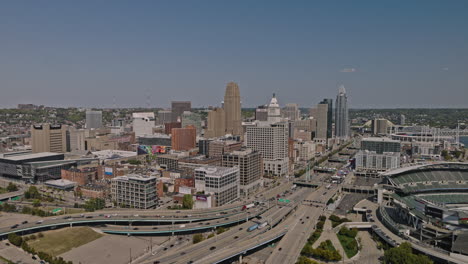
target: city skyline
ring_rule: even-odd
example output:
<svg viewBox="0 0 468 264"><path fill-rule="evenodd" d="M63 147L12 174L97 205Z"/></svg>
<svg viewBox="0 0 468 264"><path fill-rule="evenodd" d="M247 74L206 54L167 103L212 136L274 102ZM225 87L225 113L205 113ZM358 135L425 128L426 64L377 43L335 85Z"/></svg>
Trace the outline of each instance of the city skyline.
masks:
<svg viewBox="0 0 468 264"><path fill-rule="evenodd" d="M344 85L348 91L350 102L349 108L457 108L466 107L468 57L467 6L463 1L411 3L396 1L384 5L367 1L352 3L331 2L323 3L300 2L296 5L281 5L275 2L205 3L165 3L141 2L137 5L122 2L104 3L81 2L77 4L58 2L43 4L16 1L3 3L0 10L2 45L0 53L3 62L0 68L0 89L5 91L0 99L0 108L12 108L21 103L41 104L50 106L111 107L145 107L149 97L151 106L167 108L173 100L190 100L198 107L220 104L226 82L235 81L241 88L242 107L253 107L268 103L268 94L275 92L280 101L286 103L298 103L300 107L312 107L323 98L334 97L337 87Z"/></svg>

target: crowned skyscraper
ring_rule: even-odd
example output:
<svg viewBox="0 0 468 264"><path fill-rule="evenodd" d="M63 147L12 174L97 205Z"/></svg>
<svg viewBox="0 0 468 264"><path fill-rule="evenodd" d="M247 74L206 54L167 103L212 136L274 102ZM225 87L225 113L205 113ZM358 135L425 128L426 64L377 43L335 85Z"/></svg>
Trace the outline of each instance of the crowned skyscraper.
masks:
<svg viewBox="0 0 468 264"><path fill-rule="evenodd" d="M346 91L343 85L341 85L339 89L339 92L336 98L335 122L335 137L338 138L344 139L348 138L349 134L348 113L347 98Z"/></svg>
<svg viewBox="0 0 468 264"><path fill-rule="evenodd" d="M237 135L242 136L242 132L241 115L241 108L239 86L234 82L229 82L226 87L225 97L224 98L224 104L226 131L227 134Z"/></svg>

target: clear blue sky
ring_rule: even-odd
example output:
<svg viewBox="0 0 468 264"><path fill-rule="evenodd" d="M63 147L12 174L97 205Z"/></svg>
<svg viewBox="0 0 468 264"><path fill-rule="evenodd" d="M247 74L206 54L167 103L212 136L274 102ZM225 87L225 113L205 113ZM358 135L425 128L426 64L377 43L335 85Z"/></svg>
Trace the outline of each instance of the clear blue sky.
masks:
<svg viewBox="0 0 468 264"><path fill-rule="evenodd" d="M468 107L468 0L437 1L246 1L0 1L0 108L13 107L20 103L28 103L63 106L112 107L114 98L118 107L146 106L146 96L150 94L152 107L168 107L171 100L191 100L194 106L218 105L223 97L227 81L237 81L240 87L243 106L249 107L267 103L275 91L281 105L294 102L305 108L314 105L325 97L334 98L340 84L346 85L351 107Z"/></svg>

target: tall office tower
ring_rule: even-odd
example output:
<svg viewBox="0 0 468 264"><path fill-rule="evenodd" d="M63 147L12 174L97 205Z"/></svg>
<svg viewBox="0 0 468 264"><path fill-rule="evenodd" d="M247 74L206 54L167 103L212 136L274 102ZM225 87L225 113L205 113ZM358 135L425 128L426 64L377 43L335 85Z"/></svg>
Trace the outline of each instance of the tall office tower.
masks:
<svg viewBox="0 0 468 264"><path fill-rule="evenodd" d="M34 153L43 152L50 152L65 153L67 150L67 135L66 137L67 130L67 126L63 125L57 125L43 124L41 125L32 125L31 130L32 150Z"/></svg>
<svg viewBox="0 0 468 264"><path fill-rule="evenodd" d="M288 124L284 122L266 125L262 124L258 126L251 126L247 127L247 136L246 140L247 148L260 152L263 158L264 172L265 176L280 176L288 173Z"/></svg>
<svg viewBox="0 0 468 264"><path fill-rule="evenodd" d="M335 122L335 137L342 139L347 139L349 136L349 128L347 98L346 91L343 85L339 87L339 92L336 98Z"/></svg>
<svg viewBox="0 0 468 264"><path fill-rule="evenodd" d="M241 119L241 110L240 95L239 86L234 82L229 82L226 87L225 95L224 100L224 105L226 129L226 134L238 135L242 136L243 133Z"/></svg>
<svg viewBox="0 0 468 264"><path fill-rule="evenodd" d="M86 113L86 123L85 125L87 129L97 129L102 127L102 111L95 111L87 110Z"/></svg>
<svg viewBox="0 0 468 264"><path fill-rule="evenodd" d="M327 111L327 139L332 138L333 130L333 100L331 99L323 99L321 103L320 101L320 104L325 104L328 106Z"/></svg>
<svg viewBox="0 0 468 264"><path fill-rule="evenodd" d="M261 181L263 173L263 162L261 154L259 152L248 149L243 150L235 151L229 153L225 153L222 158L222 167L239 167L240 171L240 192L245 195L248 195L258 189L261 185Z"/></svg>
<svg viewBox="0 0 468 264"><path fill-rule="evenodd" d="M178 151L186 151L192 149L196 147L196 128L192 126L187 126L189 127L181 128L173 128L172 131L172 149Z"/></svg>
<svg viewBox="0 0 468 264"><path fill-rule="evenodd" d="M375 135L383 135L387 134L387 130L389 126L388 123L390 122L386 119L373 119L371 123L372 129L372 133Z"/></svg>
<svg viewBox="0 0 468 264"><path fill-rule="evenodd" d="M196 128L197 135L200 135L202 131L202 118L200 114L188 111L184 111L186 112L182 113L181 120L181 125L182 127L193 126Z"/></svg>
<svg viewBox="0 0 468 264"><path fill-rule="evenodd" d="M155 125L155 116L153 112L140 112L138 113L134 113L132 114L133 118L133 130L135 134L135 137L138 137L148 135L152 135L153 131L152 130Z"/></svg>
<svg viewBox="0 0 468 264"><path fill-rule="evenodd" d="M69 128L70 146L70 151L82 151L86 150L85 143L85 130L83 129L76 129L75 127L71 127Z"/></svg>
<svg viewBox="0 0 468 264"><path fill-rule="evenodd" d="M133 174L131 175L123 176L119 176L111 179L111 191L112 199L120 206L129 208L144 209L155 208L157 199L156 188L157 178L153 176L145 176Z"/></svg>
<svg viewBox="0 0 468 264"><path fill-rule="evenodd" d="M268 119L268 110L267 106L263 105L256 107L255 118L255 120L262 121L267 121Z"/></svg>
<svg viewBox="0 0 468 264"><path fill-rule="evenodd" d="M225 112L223 108L215 108L208 113L207 124L207 129L205 132L205 137L208 138L220 137L225 135L226 131L226 129Z"/></svg>
<svg viewBox="0 0 468 264"><path fill-rule="evenodd" d="M184 111L191 111L191 102L189 101L172 101L171 105L172 111L171 117L172 121L172 122L176 122L180 119L181 121L181 117Z"/></svg>
<svg viewBox="0 0 468 264"><path fill-rule="evenodd" d="M316 108L312 108L310 112L310 114L314 119L312 120L316 120L316 132L314 140L316 141L320 141L324 143L326 143L327 139L327 134L328 120L327 116L328 110L328 104L318 104Z"/></svg>
<svg viewBox="0 0 468 264"><path fill-rule="evenodd" d="M172 122L172 111L170 110L159 110L156 124L159 125L164 125L164 124Z"/></svg>
<svg viewBox="0 0 468 264"><path fill-rule="evenodd" d="M216 206L221 206L227 203L234 201L239 198L239 176L239 168L237 167L227 168L229 167L208 166L200 167L194 170L195 176L195 188L199 191L203 191L207 194L213 194L215 198Z"/></svg>
<svg viewBox="0 0 468 264"><path fill-rule="evenodd" d="M169 122L171 123L166 123L164 124L165 134L170 135L172 133L172 129L175 128L182 128L181 122Z"/></svg>
<svg viewBox="0 0 468 264"><path fill-rule="evenodd" d="M283 117L288 119L292 121L295 121L300 119L300 112L298 106L298 104L292 103L288 103L290 104L286 104L286 106L282 109L282 113Z"/></svg>
<svg viewBox="0 0 468 264"><path fill-rule="evenodd" d="M281 110L279 106L278 102L276 98L275 93L273 93L273 96L268 106L268 119L267 121L272 124L275 123L281 122Z"/></svg>

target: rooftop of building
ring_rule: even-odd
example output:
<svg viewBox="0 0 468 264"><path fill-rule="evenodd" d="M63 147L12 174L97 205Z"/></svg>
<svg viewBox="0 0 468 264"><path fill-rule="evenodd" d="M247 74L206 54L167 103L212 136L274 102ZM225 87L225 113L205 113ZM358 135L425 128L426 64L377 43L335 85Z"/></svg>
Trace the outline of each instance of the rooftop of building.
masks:
<svg viewBox="0 0 468 264"><path fill-rule="evenodd" d="M76 184L75 182L64 179L60 179L56 180L50 180L45 182L46 185L61 187L68 187L75 186Z"/></svg>
<svg viewBox="0 0 468 264"><path fill-rule="evenodd" d="M154 112L136 112L138 113L133 113L132 116L134 118L154 118L155 116Z"/></svg>
<svg viewBox="0 0 468 264"><path fill-rule="evenodd" d="M194 170L199 171L203 171L208 175L212 175L217 176L227 174L240 169L237 167L230 167L212 166L203 166L205 167L200 167Z"/></svg>
<svg viewBox="0 0 468 264"><path fill-rule="evenodd" d="M363 138L362 141L366 141L379 142L389 142L400 143L400 141L391 139L386 137L370 137L366 138Z"/></svg>
<svg viewBox="0 0 468 264"><path fill-rule="evenodd" d="M209 161L213 161L221 159L218 157L207 157L204 155L194 155L196 156L192 156L184 157L179 159L179 162L196 162Z"/></svg>
<svg viewBox="0 0 468 264"><path fill-rule="evenodd" d="M130 151L114 150L101 150L103 151L98 151L92 152L92 155L97 156L98 159L105 160L114 159L127 158L137 156L137 152Z"/></svg>
<svg viewBox="0 0 468 264"><path fill-rule="evenodd" d="M112 179L112 180L121 181L127 181L131 180L140 181L144 181L146 182L157 179L156 177L152 176L148 176L137 174L130 174L123 176L119 176Z"/></svg>
<svg viewBox="0 0 468 264"><path fill-rule="evenodd" d="M163 138L170 139L171 137L171 136L166 134L160 133L156 133L151 135L145 135L138 138Z"/></svg>
<svg viewBox="0 0 468 264"><path fill-rule="evenodd" d="M29 152L14 152L10 153L6 153L0 154L0 158L13 161L17 161L33 159L51 157L60 155L64 155L60 153L46 152L33 153Z"/></svg>

